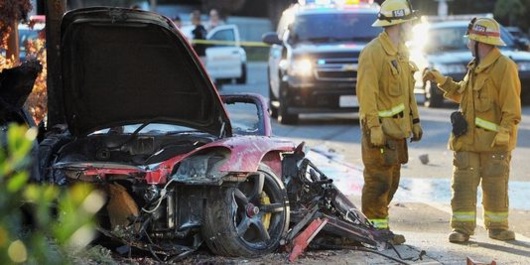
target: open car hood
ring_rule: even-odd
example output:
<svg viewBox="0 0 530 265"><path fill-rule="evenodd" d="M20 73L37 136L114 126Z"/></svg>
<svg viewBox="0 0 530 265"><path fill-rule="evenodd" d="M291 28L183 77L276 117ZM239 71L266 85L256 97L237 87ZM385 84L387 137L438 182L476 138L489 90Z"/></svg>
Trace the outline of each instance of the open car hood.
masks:
<svg viewBox="0 0 530 265"><path fill-rule="evenodd" d="M230 134L231 129L227 115L219 96L189 44L169 19L154 13L136 10L104 7L77 9L64 15L61 26L61 43L60 54L62 84L53 88L58 90L51 94L57 97L53 102L59 102L49 108L61 108L59 112L49 111L51 116L59 113L65 117L48 117L52 120L65 120L71 133L76 136L83 136L100 129L123 125L150 122L170 123L189 127L221 136Z"/></svg>

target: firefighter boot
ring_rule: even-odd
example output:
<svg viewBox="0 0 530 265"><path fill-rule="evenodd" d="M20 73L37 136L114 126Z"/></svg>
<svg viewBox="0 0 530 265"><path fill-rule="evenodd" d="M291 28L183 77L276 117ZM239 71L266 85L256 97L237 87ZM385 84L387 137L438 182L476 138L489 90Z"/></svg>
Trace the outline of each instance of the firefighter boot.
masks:
<svg viewBox="0 0 530 265"><path fill-rule="evenodd" d="M468 234L455 230L453 230L449 235L449 242L454 243L464 243L468 241L470 236Z"/></svg>
<svg viewBox="0 0 530 265"><path fill-rule="evenodd" d="M394 245L400 245L404 243L405 243L406 239L405 239L404 235L400 234L394 234L392 239L390 241L391 244Z"/></svg>
<svg viewBox="0 0 530 265"><path fill-rule="evenodd" d="M515 240L515 234L513 231L505 229L490 229L488 232L489 237L493 239L504 241Z"/></svg>

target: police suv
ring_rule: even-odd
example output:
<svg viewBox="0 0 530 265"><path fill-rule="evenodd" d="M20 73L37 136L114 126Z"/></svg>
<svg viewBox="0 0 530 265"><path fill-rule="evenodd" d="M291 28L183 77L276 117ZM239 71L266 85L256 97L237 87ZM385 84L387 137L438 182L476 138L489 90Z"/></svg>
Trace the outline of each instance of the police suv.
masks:
<svg viewBox="0 0 530 265"><path fill-rule="evenodd" d="M360 3L353 4L335 3L331 1L316 1L320 4L312 3L296 4L284 11L278 24L277 31L264 34L262 41L271 45L268 62L269 94L271 115L278 118L279 122L283 124L296 124L300 113L327 113L354 112L358 111L359 106L355 91L359 55L364 46L381 32L381 28L370 26L376 20L379 9L378 4Z"/></svg>

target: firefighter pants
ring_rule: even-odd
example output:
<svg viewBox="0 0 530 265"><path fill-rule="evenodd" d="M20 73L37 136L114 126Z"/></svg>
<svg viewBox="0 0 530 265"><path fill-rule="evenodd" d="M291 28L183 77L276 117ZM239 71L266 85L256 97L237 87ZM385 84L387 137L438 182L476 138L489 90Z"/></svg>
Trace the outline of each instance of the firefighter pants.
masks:
<svg viewBox="0 0 530 265"><path fill-rule="evenodd" d="M363 133L361 146L362 150L362 158L364 166L363 177L364 175L364 185L362 191L362 211L367 218L379 229L388 229L388 207L399 185L401 164L408 162L408 153L406 139L396 140L387 140L386 146L382 148L374 147L370 144L369 136Z"/></svg>
<svg viewBox="0 0 530 265"><path fill-rule="evenodd" d="M455 152L453 162L453 175L451 184L452 190L452 197L451 201L452 213L451 226L454 230L473 235L476 224L476 213L477 189L479 184L481 184L482 190L482 198L484 225L488 229L508 229L508 212L509 208L508 193L509 166L511 158L511 152Z"/></svg>

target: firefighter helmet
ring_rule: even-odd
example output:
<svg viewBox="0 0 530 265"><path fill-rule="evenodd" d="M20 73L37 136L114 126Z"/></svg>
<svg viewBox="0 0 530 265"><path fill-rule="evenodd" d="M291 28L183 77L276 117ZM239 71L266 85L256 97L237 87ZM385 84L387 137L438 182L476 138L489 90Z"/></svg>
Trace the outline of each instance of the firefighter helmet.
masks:
<svg viewBox="0 0 530 265"><path fill-rule="evenodd" d="M494 19L490 18L482 18L478 19L473 19L470 23L466 35L469 39L487 44L498 46L504 46L506 45L500 36L500 27L498 23Z"/></svg>
<svg viewBox="0 0 530 265"><path fill-rule="evenodd" d="M403 23L412 20L417 19L417 15L415 10L413 10L409 0L385 0L382 4L378 14L377 19L372 25L374 27L381 27L395 25Z"/></svg>

